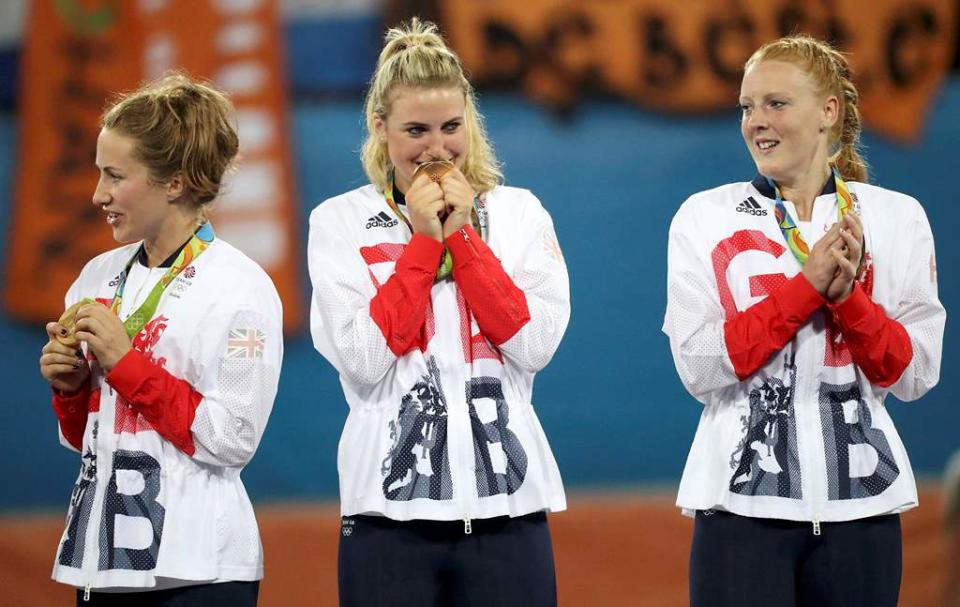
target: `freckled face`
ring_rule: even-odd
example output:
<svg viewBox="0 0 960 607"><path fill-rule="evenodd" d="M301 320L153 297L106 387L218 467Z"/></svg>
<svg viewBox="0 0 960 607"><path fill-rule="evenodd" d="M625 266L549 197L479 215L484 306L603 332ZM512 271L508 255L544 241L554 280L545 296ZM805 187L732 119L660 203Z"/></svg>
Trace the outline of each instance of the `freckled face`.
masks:
<svg viewBox="0 0 960 607"><path fill-rule="evenodd" d="M742 112L741 133L760 174L773 178L778 184L792 184L812 171L819 171L828 164L829 152L829 132L837 117L835 97L824 97L809 74L800 66L788 61L767 60L750 66L745 72L741 87L740 104Z"/></svg>

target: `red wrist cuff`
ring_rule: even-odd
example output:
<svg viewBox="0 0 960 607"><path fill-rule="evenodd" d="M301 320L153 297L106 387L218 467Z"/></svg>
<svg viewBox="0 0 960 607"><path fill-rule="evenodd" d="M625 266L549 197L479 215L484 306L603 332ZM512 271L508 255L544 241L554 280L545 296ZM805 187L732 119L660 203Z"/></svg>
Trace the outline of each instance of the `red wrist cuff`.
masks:
<svg viewBox="0 0 960 607"><path fill-rule="evenodd" d="M804 323L810 316L814 312L826 303L825 299L811 284L801 272L787 281L774 295L777 304L786 322L799 325Z"/></svg>
<svg viewBox="0 0 960 607"><path fill-rule="evenodd" d="M838 304L830 304L829 306L842 330L855 327L862 319L869 317L873 309L873 303L860 286L859 283L855 283L851 293L844 301Z"/></svg>
<svg viewBox="0 0 960 607"><path fill-rule="evenodd" d="M145 374L143 372L145 366L153 366L153 364L143 353L131 348L117 363L105 377L106 381L123 397L130 400L144 378Z"/></svg>
<svg viewBox="0 0 960 607"><path fill-rule="evenodd" d="M444 247L443 243L432 238L421 234L414 234L404 251L401 259L404 264L414 269L428 271L432 274L436 272Z"/></svg>
<svg viewBox="0 0 960 607"><path fill-rule="evenodd" d="M467 264L475 258L479 257L478 253L481 248L486 248L486 245L470 224L466 224L462 227L448 236L444 242L449 249L453 258L455 267L461 267Z"/></svg>

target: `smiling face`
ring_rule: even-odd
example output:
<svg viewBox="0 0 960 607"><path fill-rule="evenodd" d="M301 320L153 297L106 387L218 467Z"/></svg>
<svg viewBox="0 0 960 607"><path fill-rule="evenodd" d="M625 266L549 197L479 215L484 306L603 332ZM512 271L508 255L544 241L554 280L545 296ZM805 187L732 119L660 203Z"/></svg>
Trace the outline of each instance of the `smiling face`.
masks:
<svg viewBox="0 0 960 607"><path fill-rule="evenodd" d="M92 199L93 204L105 211L107 223L111 226L116 242L126 243L144 240L150 243L155 242L175 225L178 211L170 201L178 195L179 183L159 184L150 179L150 172L147 166L134 157L135 140L104 127L97 139L96 164L100 172L100 177Z"/></svg>
<svg viewBox="0 0 960 607"><path fill-rule="evenodd" d="M838 101L835 96L823 94L810 76L800 65L788 61L766 60L748 66L743 77L740 95L742 113L741 132L759 173L772 179L782 186L792 187L809 179L821 179L829 164L829 133L838 116Z"/></svg>
<svg viewBox="0 0 960 607"><path fill-rule="evenodd" d="M395 185L402 192L406 192L412 181L413 173L420 164L434 160L448 160L458 168L463 166L467 149L467 132L464 118L465 110L465 100L463 92L457 87L431 88L398 86L390 95L389 113L385 119L375 118L376 135L386 141L389 158L394 168Z"/></svg>

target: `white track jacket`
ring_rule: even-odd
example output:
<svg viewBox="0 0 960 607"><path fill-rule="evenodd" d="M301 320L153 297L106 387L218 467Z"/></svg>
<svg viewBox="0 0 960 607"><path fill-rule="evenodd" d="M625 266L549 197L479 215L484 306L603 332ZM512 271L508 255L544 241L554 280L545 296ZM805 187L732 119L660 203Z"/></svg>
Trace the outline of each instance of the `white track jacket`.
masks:
<svg viewBox="0 0 960 607"><path fill-rule="evenodd" d="M477 204L483 239L469 225L446 239L454 262L452 278L433 283L444 246L431 238L412 234L371 184L323 202L311 214L308 259L313 288L311 327L315 347L337 370L350 410L337 451L342 515L379 513L393 519L464 520L467 530L472 519L566 508L560 474L531 402L534 375L552 358L567 326L570 310L567 272L549 215L529 191L500 186L490 192Z"/></svg>
<svg viewBox="0 0 960 607"><path fill-rule="evenodd" d="M828 305L804 277L774 218L774 194L762 177L751 183L736 183L693 195L678 211L669 230L668 299L663 329L669 338L676 367L684 386L704 407L681 482L677 503L688 514L697 509L723 509L740 515L805 521L843 521L905 510L917 504L917 493L909 459L883 402L888 392L908 402L919 398L938 382L945 311L938 299L933 237L923 209L914 198L864 183L848 183L856 210L864 224L866 248L865 267L851 296L840 305ZM837 219L836 199L832 178L814 204L810 226L804 236L810 247ZM788 210L796 217L796 209L787 201Z"/></svg>
<svg viewBox="0 0 960 607"><path fill-rule="evenodd" d="M54 579L77 587L142 589L218 581L250 581L262 578L263 562L258 526L239 474L257 449L275 398L282 356L282 307L273 283L260 267L228 243L217 239L167 286L153 317L133 340L133 348L106 376L94 359L89 388L70 397L55 394L53 400L64 446L81 452L82 463L53 572ZM87 296L110 306L123 270L140 245L135 243L91 259L66 295L67 306ZM134 262L126 283L120 314L122 320L138 308L167 267L149 268Z"/></svg>

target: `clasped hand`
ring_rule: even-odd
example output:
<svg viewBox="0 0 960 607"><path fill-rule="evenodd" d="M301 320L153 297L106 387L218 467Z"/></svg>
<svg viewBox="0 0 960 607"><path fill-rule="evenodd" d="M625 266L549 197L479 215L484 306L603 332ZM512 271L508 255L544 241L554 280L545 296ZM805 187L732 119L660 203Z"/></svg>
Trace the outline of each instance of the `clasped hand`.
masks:
<svg viewBox="0 0 960 607"><path fill-rule="evenodd" d="M98 303L92 303L79 309L76 316L75 335L80 342L85 342L105 372L109 372L132 347L124 325L106 306ZM48 336L48 343L42 348L40 360L41 373L55 389L68 393L76 392L86 383L90 374L90 367L81 349L64 345L55 337L66 335L66 329L57 322L51 322L46 325Z"/></svg>
<svg viewBox="0 0 960 607"><path fill-rule="evenodd" d="M406 200L414 233L424 234L441 242L465 225L470 223L475 193L459 169L453 169L444 176L439 184L433 181L425 174L417 176L406 194Z"/></svg>
<svg viewBox="0 0 960 607"><path fill-rule="evenodd" d="M812 286L831 303L839 303L845 300L852 291L863 254L863 234L862 223L855 213L851 212L845 215L842 220L833 225L829 231L814 245L803 268L803 273Z"/></svg>

